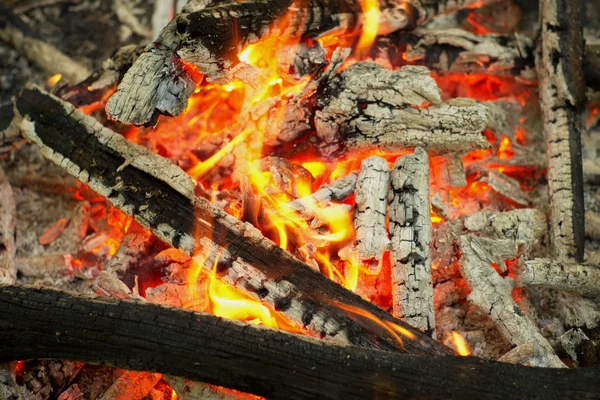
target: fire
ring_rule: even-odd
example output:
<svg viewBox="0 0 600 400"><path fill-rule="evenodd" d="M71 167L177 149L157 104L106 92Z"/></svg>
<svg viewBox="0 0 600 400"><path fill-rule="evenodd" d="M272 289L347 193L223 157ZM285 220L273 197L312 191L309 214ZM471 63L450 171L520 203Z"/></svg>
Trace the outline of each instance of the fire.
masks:
<svg viewBox="0 0 600 400"><path fill-rule="evenodd" d="M379 0L360 0L361 8L363 12L364 21L362 31L357 45L355 50L359 59L365 58L368 54L374 41L376 38L378 33L380 20L380 11Z"/></svg>
<svg viewBox="0 0 600 400"><path fill-rule="evenodd" d="M512 144L511 140L507 137L503 135L502 134L498 152L498 158L502 160L508 160L514 157L513 145Z"/></svg>
<svg viewBox="0 0 600 400"><path fill-rule="evenodd" d="M48 87L52 87L56 86L62 78L62 74L59 73L59 74L52 75L49 79L48 77L47 83Z"/></svg>
<svg viewBox="0 0 600 400"><path fill-rule="evenodd" d="M458 332L453 330L452 335L453 339L456 349L457 353L462 356L469 356L471 353L471 351L463 336Z"/></svg>

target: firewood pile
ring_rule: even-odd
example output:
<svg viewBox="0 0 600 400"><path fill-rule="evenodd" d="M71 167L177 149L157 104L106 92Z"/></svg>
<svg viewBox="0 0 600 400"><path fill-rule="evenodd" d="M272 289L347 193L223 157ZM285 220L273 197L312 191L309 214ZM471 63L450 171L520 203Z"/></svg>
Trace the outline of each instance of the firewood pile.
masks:
<svg viewBox="0 0 600 400"><path fill-rule="evenodd" d="M569 0L397 0L198 0L180 1L4 0L0 5L0 57L7 57L0 73L0 399L98 399L169 400L277 398L596 398L599 387L600 339L600 5Z"/></svg>

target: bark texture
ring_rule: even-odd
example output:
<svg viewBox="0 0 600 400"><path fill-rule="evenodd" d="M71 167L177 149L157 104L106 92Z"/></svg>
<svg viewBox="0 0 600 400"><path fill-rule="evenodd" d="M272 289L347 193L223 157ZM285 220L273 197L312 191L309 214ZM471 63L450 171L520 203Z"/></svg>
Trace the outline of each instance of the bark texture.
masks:
<svg viewBox="0 0 600 400"><path fill-rule="evenodd" d="M406 66L396 71L389 70L375 63L361 62L350 67L323 84L318 101L321 108L315 115L316 134L322 141L319 145L320 154L329 157L336 156L349 151L364 151L377 149L389 152L397 152L409 148L422 147L431 153L442 154L451 152L464 153L477 148L488 148L489 144L481 132L486 128L486 107L470 99L458 98L442 103L439 88L425 67Z"/></svg>
<svg viewBox="0 0 600 400"><path fill-rule="evenodd" d="M348 346L338 346L314 339L189 311L151 304L83 297L54 290L3 285L0 289L0 361L46 358L71 359L117 366L122 368L164 373L207 382L275 399L403 398L481 398L506 399L563 397L570 398L595 398L600 390L600 375L597 369L539 369L484 361L468 357L421 357Z"/></svg>
<svg viewBox="0 0 600 400"><path fill-rule="evenodd" d="M502 278L491 265L490 260L494 257L481 255L485 247L477 244L478 238L471 235L464 235L460 240L462 255L460 266L462 275L472 291L468 296L469 301L483 310L494 320L503 336L515 346L523 345L531 342L543 349L545 356L541 365L545 367L558 368L565 368L565 366L556 355L550 344L539 332L536 326L514 301L511 294L515 284L510 278ZM514 254L516 258L516 245Z"/></svg>
<svg viewBox="0 0 600 400"><path fill-rule="evenodd" d="M6 175L4 171L0 167L0 284L11 284L15 283L17 273L15 257L16 253L15 237L16 231L16 206L13 191Z"/></svg>
<svg viewBox="0 0 600 400"><path fill-rule="evenodd" d="M550 199L550 237L554 258L561 261L572 259L582 262L584 247L584 217L581 137L582 125L580 118L580 113L584 100L584 84L582 68L583 40L580 3L578 0L541 0L540 5L541 38L537 51L536 63L539 80L540 102L542 113L548 161L548 176Z"/></svg>
<svg viewBox="0 0 600 400"><path fill-rule="evenodd" d="M388 236L386 228L387 202L387 193L390 182L390 173L387 161L380 157L372 156L362 161L355 190L355 199L356 207L354 219L354 226L356 230L356 247L360 261L374 260L380 263L384 253L388 248L390 242Z"/></svg>
<svg viewBox="0 0 600 400"><path fill-rule="evenodd" d="M371 347L427 354L447 354L449 350L435 341L315 271L264 237L258 229L227 214L204 199L193 195L194 185L185 172L161 157L131 143L65 102L36 89L26 89L17 101L17 109L24 117L21 127L25 136L40 147L42 154L63 168L155 234L160 239L189 254L211 250L215 246L223 248L217 270L222 279L286 316L310 333L324 338ZM390 322L404 327L415 334L415 339L404 341L402 346L386 327ZM379 325L373 323L373 319L383 321Z"/></svg>
<svg viewBox="0 0 600 400"><path fill-rule="evenodd" d="M587 296L600 296L600 270L597 266L591 265L572 264L546 259L535 259L530 261L526 261L524 266L518 271L517 280L519 284L525 286L530 285L539 286L567 291Z"/></svg>
<svg viewBox="0 0 600 400"><path fill-rule="evenodd" d="M432 274L430 252L430 245L432 238L429 197L429 158L423 148L417 148L414 154L398 158L392 171L391 184L389 191L389 225L392 247L392 294L394 315L424 332L432 332L435 327Z"/></svg>

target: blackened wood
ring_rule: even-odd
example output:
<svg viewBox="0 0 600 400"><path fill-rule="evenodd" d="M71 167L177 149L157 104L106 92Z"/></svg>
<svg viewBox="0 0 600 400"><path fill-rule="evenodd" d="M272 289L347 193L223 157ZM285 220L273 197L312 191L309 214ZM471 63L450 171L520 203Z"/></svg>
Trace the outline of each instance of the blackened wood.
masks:
<svg viewBox="0 0 600 400"><path fill-rule="evenodd" d="M189 254L204 250L212 245L208 241L226 249L216 270L238 284L239 289L286 315L312 333L323 337L363 346L395 350L419 354L447 354L450 350L312 269L264 237L258 229L231 216L210 204L207 200L193 196L194 185L185 172L161 157L127 141L69 104L36 88L24 89L15 106L24 118L21 127L24 135L39 147L44 155L107 199L115 206L151 230L157 237ZM415 338L399 344L396 335L390 333L389 326L373 320L396 324L412 332Z"/></svg>
<svg viewBox="0 0 600 400"><path fill-rule="evenodd" d="M583 258L584 246L584 224L583 179L581 139L582 125L580 114L584 100L584 83L582 67L583 39L580 0L541 0L540 7L541 39L538 46L536 61L539 83L540 102L543 120L548 162L548 180L550 196L550 237L554 258L564 261L573 258L580 262Z"/></svg>
<svg viewBox="0 0 600 400"><path fill-rule="evenodd" d="M185 310L126 300L115 301L96 298L88 298L55 290L16 286L0 286L0 361L40 358L70 359L110 365L128 369L165 373L236 389L273 399L420 398L462 399L467 398L518 399L527 398L596 398L600 390L600 372L596 369L538 369L484 361L469 357L422 357L332 344L310 338Z"/></svg>

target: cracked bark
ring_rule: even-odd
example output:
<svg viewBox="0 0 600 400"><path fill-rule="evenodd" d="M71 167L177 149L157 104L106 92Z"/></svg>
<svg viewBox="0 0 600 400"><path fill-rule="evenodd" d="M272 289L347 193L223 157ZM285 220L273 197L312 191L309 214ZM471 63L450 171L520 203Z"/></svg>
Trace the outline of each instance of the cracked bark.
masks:
<svg viewBox="0 0 600 400"><path fill-rule="evenodd" d="M543 120L548 162L548 182L550 197L550 235L552 251L555 259L562 261L572 259L582 262L584 247L584 220L583 183L580 112L584 101L584 87L582 67L583 41L580 2L576 0L542 0L540 6L541 40L537 48L536 61L539 80L540 102Z"/></svg>
<svg viewBox="0 0 600 400"><path fill-rule="evenodd" d="M55 290L14 286L0 286L0 361L46 358L71 359L185 377L260 395L271 399L346 398L460 398L483 397L509 399L562 397L567 398L595 398L600 390L600 375L596 369L540 369L491 362L469 357L421 357L350 346L341 346L306 337L181 309L125 300L118 301L84 297Z"/></svg>
<svg viewBox="0 0 600 400"><path fill-rule="evenodd" d="M545 213L537 209L517 209L504 212L492 213L485 211L480 211L469 216L464 219L464 225L466 229L473 232L477 232L495 239L510 239L533 244L539 243L547 232L547 225Z"/></svg>
<svg viewBox="0 0 600 400"><path fill-rule="evenodd" d="M600 270L596 265L573 264L553 260L543 259L535 259L526 262L517 272L517 281L519 285L526 286L530 285L562 290L586 296L600 296Z"/></svg>
<svg viewBox="0 0 600 400"><path fill-rule="evenodd" d="M501 277L487 260L482 259L481 253L485 246L477 246L478 238L472 235L463 235L460 240L462 255L460 263L461 273L472 291L467 298L471 303L479 307L489 315L496 323L503 336L515 346L524 345L531 342L543 349L545 356L540 365L553 368L565 368L565 366L556 355L550 344L539 332L534 324L515 302L511 294L515 284L511 279ZM516 257L516 244L513 251Z"/></svg>
<svg viewBox="0 0 600 400"><path fill-rule="evenodd" d="M460 154L475 149L489 147L489 143L481 133L486 128L486 107L470 99L458 98L442 103L439 88L425 67L406 66L396 71L390 70L371 62L360 62L346 69L340 74L323 83L317 103L321 109L315 113L316 134L321 140L319 150L322 155L328 157L338 156L350 151L365 151L377 149L388 152L396 152L421 146L430 153L439 154L453 153Z"/></svg>
<svg viewBox="0 0 600 400"><path fill-rule="evenodd" d="M391 186L388 193L389 203L389 226L392 249L392 294L394 315L424 332L433 332L435 328L432 275L431 270L430 245L432 236L429 201L429 158L423 149L417 148L414 154L398 158L391 173Z"/></svg>
<svg viewBox="0 0 600 400"><path fill-rule="evenodd" d="M222 279L281 313L313 335L354 344L421 354L447 354L450 350L320 274L275 245L250 224L242 222L210 204L207 200L194 196L194 184L183 170L161 157L127 141L69 104L36 88L25 89L15 105L24 118L21 124L23 134L40 148L43 155L62 167L156 235L160 239L189 254L217 245L227 249L221 256L217 271ZM371 320L346 309L358 309L376 319L402 325L416 335L414 340L405 340L402 347L382 326L374 326Z"/></svg>
<svg viewBox="0 0 600 400"><path fill-rule="evenodd" d="M387 249L390 243L386 228L387 202L387 194L390 181L390 173L387 161L380 157L372 156L362 161L355 188L355 202L356 206L354 218L354 226L356 230L356 248L360 261L374 261L378 264L382 262L383 254Z"/></svg>

